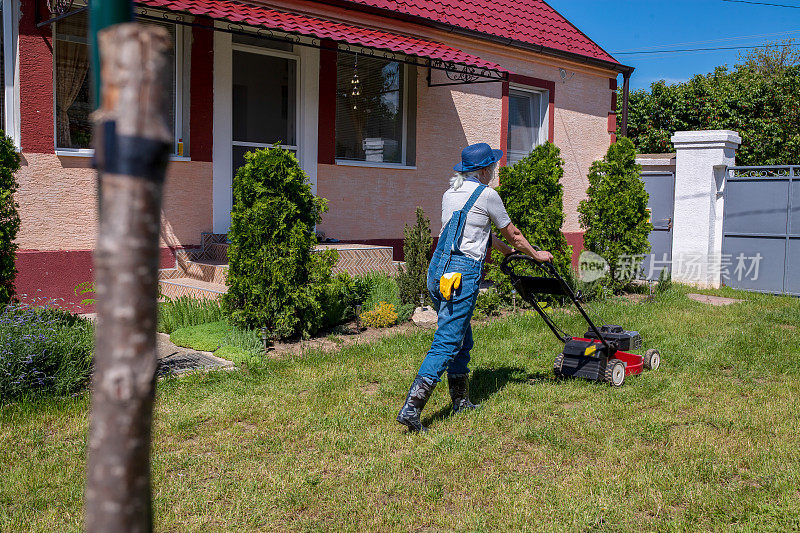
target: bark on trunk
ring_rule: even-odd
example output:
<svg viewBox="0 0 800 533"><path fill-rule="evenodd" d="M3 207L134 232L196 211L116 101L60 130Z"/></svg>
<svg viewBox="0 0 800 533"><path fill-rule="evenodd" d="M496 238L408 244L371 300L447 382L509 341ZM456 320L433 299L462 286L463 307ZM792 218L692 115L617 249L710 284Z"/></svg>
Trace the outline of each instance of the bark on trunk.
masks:
<svg viewBox="0 0 800 533"><path fill-rule="evenodd" d="M132 23L114 26L100 33L102 96L100 109L95 114L95 142L99 175L99 237L95 253L97 313L95 357L88 450L85 527L88 532L140 532L152 530L150 478L150 441L156 365L155 336L160 217L163 183L172 137L171 128L167 123L169 112L168 63L166 53L171 45L166 30Z"/></svg>

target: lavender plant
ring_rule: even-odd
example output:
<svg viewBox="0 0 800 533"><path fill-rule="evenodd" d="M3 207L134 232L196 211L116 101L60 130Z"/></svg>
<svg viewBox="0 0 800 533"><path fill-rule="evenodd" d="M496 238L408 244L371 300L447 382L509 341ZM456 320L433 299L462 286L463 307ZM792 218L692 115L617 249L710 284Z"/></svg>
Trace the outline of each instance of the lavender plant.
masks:
<svg viewBox="0 0 800 533"><path fill-rule="evenodd" d="M66 395L81 389L87 382L91 372L93 343L93 330L91 322L50 305L36 307L25 304L9 304L0 313L0 404L27 396L52 395Z"/></svg>

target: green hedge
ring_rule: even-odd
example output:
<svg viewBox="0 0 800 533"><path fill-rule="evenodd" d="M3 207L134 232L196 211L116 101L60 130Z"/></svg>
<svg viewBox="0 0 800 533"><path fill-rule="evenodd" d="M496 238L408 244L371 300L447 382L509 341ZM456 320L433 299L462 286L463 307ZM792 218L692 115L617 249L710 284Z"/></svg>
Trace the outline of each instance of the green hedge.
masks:
<svg viewBox="0 0 800 533"><path fill-rule="evenodd" d="M649 196L641 179L641 167L635 162L636 150L630 139L622 137L610 146L604 159L593 163L588 178L587 199L581 201L578 208L580 224L584 229L584 245L586 249L603 257L609 264L608 286L618 292L639 270L633 267L636 263L633 258L649 252L650 246L648 238L652 228L647 208Z"/></svg>
<svg viewBox="0 0 800 533"><path fill-rule="evenodd" d="M17 210L18 206L13 198L18 186L14 174L20 167L20 158L15 149L12 141L0 132L0 306L9 303L14 295L14 281L16 274L15 259L18 246L14 241L20 227L20 220Z"/></svg>

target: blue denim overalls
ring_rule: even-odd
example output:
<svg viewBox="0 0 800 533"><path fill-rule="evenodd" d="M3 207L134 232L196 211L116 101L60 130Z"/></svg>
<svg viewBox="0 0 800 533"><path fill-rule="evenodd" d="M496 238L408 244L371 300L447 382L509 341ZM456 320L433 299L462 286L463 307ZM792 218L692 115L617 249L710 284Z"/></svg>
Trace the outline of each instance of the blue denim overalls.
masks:
<svg viewBox="0 0 800 533"><path fill-rule="evenodd" d="M446 369L450 375L468 373L469 353L473 345L472 331L470 323L477 297L482 270L483 262L466 256L459 250L467 215L486 186L481 184L476 189L462 209L454 212L442 232L428 269L427 286L434 308L438 314L438 326L432 345L417 374L438 383ZM439 285L442 275L447 272L461 272L461 287L453 291L450 300L445 300L440 293Z"/></svg>

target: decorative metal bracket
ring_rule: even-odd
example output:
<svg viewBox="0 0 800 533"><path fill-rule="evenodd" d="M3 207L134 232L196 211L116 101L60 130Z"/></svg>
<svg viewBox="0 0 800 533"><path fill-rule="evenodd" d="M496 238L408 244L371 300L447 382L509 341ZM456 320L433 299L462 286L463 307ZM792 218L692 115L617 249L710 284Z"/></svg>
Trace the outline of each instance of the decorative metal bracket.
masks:
<svg viewBox="0 0 800 533"><path fill-rule="evenodd" d="M506 81L507 77L506 73L490 69L461 64L434 59L428 61L428 72L427 77L428 87L435 87L499 82ZM432 71L437 70L443 71L448 79L453 81L442 83L434 83L432 80Z"/></svg>
<svg viewBox="0 0 800 533"><path fill-rule="evenodd" d="M37 28L47 26L66 18L89 10L89 6L84 6L75 10L71 10L73 4L73 0L48 0L48 7L52 16L52 17L37 23Z"/></svg>
<svg viewBox="0 0 800 533"><path fill-rule="evenodd" d="M48 6L50 11L53 16L57 17L69 12L72 8L74 0L48 0Z"/></svg>

